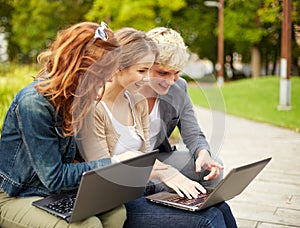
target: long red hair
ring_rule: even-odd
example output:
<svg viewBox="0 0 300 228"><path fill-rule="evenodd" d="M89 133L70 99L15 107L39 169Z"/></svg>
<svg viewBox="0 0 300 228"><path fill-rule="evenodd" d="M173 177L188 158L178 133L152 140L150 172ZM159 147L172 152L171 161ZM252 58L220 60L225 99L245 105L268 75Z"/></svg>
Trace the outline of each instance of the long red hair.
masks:
<svg viewBox="0 0 300 228"><path fill-rule="evenodd" d="M58 32L56 38L49 48L38 56L38 62L44 66L35 78L39 81L36 86L37 91L52 103L56 111L56 115L61 115L63 119L62 127L64 136L70 136L74 135L75 128L77 132L82 126L82 121L90 109L92 104L96 97L99 90L105 83L115 73L119 66L120 48L119 44L113 33L110 29L104 29L108 36L108 40L103 40L99 38L94 39L95 31L100 25L96 23L88 22L83 22L74 25L64 30Z"/></svg>

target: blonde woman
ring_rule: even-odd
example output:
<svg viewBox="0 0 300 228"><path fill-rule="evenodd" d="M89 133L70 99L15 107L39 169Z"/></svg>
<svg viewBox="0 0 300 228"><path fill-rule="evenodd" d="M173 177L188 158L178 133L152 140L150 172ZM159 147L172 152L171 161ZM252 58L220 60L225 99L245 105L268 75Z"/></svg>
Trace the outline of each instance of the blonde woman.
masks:
<svg viewBox="0 0 300 228"><path fill-rule="evenodd" d="M149 124L147 100L136 91L141 87L142 79L149 76L149 71L154 61L157 54L156 46L153 41L148 38L144 32L131 28L123 28L115 32L115 35L121 45L122 55L119 68L112 79L107 82L99 94L98 99L90 116L86 120L86 131L80 132L79 143L83 158L88 161L110 156L115 161L119 161L118 156L128 151L137 151L146 152L150 150L148 127Z"/></svg>

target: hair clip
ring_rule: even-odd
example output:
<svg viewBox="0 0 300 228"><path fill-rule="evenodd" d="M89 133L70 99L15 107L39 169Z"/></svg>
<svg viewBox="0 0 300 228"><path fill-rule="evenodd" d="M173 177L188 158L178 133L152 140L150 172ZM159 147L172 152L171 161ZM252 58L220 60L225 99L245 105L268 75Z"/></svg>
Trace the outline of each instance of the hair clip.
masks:
<svg viewBox="0 0 300 228"><path fill-rule="evenodd" d="M104 22L102 21L99 27L96 29L94 38L96 39L99 38L105 41L108 39L108 36L106 32L105 33L105 29L108 29L108 25Z"/></svg>

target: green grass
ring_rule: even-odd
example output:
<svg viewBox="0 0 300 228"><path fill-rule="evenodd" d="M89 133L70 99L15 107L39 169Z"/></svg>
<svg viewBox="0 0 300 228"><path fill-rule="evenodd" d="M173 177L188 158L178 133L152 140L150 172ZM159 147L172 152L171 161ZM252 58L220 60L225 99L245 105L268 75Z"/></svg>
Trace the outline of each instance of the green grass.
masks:
<svg viewBox="0 0 300 228"><path fill-rule="evenodd" d="M5 65L6 66L1 65L0 68L1 75L0 78L0 108L1 106L0 115L0 133L2 129L2 126L5 116L7 110L14 97L19 90L24 87L28 84L33 81L32 75L33 76L37 73L37 69L35 67L31 66L23 65L25 66Z"/></svg>
<svg viewBox="0 0 300 228"><path fill-rule="evenodd" d="M210 87L201 86L201 82L198 87L192 86L189 87L189 93L194 104L208 108L224 111L227 113L253 120L270 124L294 130L294 131L299 132L300 126L300 77L291 77L291 110L278 110L279 100L280 78L271 76L254 79L245 79L226 83L220 88L216 86Z"/></svg>

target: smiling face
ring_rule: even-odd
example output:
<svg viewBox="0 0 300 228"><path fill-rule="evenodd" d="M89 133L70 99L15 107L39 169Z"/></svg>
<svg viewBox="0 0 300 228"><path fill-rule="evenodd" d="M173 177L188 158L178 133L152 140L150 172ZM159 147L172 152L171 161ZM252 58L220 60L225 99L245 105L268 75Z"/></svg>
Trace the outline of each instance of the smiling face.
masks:
<svg viewBox="0 0 300 228"><path fill-rule="evenodd" d="M162 95L166 94L174 83L179 77L179 73L183 68L188 58L187 48L181 35L176 31L170 28L162 27L157 27L147 32L147 36L151 38L156 44L158 49L158 55L153 66L150 71L150 81L141 91L144 95L153 96Z"/></svg>
<svg viewBox="0 0 300 228"><path fill-rule="evenodd" d="M151 52L149 54L144 57L134 65L125 68L119 72L118 77L119 82L122 87L132 92L137 92L137 91L143 84L143 79L149 77L150 68L151 68L153 64L155 59L155 55Z"/></svg>
<svg viewBox="0 0 300 228"><path fill-rule="evenodd" d="M160 95L164 95L168 92L170 88L179 77L180 70L168 67L167 65L163 65L161 64L155 63L150 70L150 80L148 84L148 85L156 94Z"/></svg>

